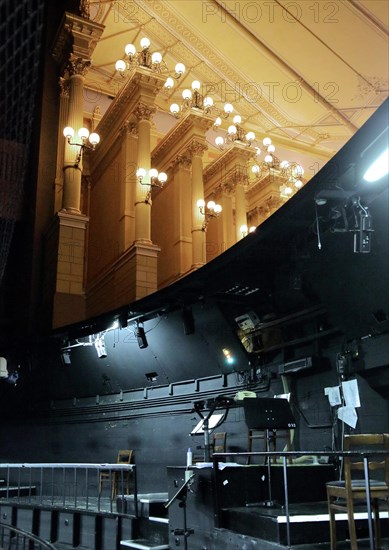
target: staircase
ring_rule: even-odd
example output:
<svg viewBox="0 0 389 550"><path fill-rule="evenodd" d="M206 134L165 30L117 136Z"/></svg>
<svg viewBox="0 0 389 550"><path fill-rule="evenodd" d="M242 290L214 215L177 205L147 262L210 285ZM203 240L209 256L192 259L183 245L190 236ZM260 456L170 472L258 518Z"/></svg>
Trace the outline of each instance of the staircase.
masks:
<svg viewBox="0 0 389 550"><path fill-rule="evenodd" d="M138 494L137 499L138 512L139 516L134 527L134 537L130 540L121 540L120 544L122 548L131 548L141 550L169 550L169 523L167 510L164 505L168 500L168 493L150 493L148 494ZM125 500L124 508L127 513L134 508L134 495L129 495Z"/></svg>

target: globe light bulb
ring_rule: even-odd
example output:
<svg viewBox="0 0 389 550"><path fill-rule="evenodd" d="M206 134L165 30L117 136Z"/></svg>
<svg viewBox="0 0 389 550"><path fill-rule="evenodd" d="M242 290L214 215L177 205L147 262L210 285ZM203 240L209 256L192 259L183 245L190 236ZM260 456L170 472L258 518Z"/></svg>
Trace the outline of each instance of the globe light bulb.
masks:
<svg viewBox="0 0 389 550"><path fill-rule="evenodd" d="M184 100L190 100L192 97L192 93L190 89L184 89L182 93L182 96Z"/></svg>
<svg viewBox="0 0 389 550"><path fill-rule="evenodd" d="M174 86L174 81L172 77L168 77L164 85L165 88L170 89Z"/></svg>
<svg viewBox="0 0 389 550"><path fill-rule="evenodd" d="M178 75L182 75L185 71L185 65L182 63L177 63L175 67L175 71Z"/></svg>
<svg viewBox="0 0 389 550"><path fill-rule="evenodd" d="M198 80L194 80L191 85L193 90L198 90L196 91L200 90L201 85L199 81Z"/></svg>
<svg viewBox="0 0 389 550"><path fill-rule="evenodd" d="M127 44L125 47L125 51L126 55L131 56L135 55L136 53L136 49L134 45L132 44Z"/></svg>
<svg viewBox="0 0 389 550"><path fill-rule="evenodd" d="M138 168L136 172L136 176L140 179L142 179L146 174L146 170L143 168Z"/></svg>
<svg viewBox="0 0 389 550"><path fill-rule="evenodd" d="M74 136L74 130L73 128L68 126L69 127L65 127L63 131L64 136L69 140L73 138Z"/></svg>
<svg viewBox="0 0 389 550"><path fill-rule="evenodd" d="M141 39L140 44L143 50L149 48L150 44L150 40L146 37L145 37Z"/></svg>
<svg viewBox="0 0 389 550"><path fill-rule="evenodd" d="M126 68L126 64L125 61L121 60L117 60L115 64L115 69L119 72L124 72Z"/></svg>
<svg viewBox="0 0 389 550"><path fill-rule="evenodd" d="M152 58L152 63L157 64L161 63L162 59L162 55L158 52L154 52L152 55L151 60Z"/></svg>
<svg viewBox="0 0 389 550"><path fill-rule="evenodd" d="M90 142L93 146L97 145L100 141L100 137L96 132L92 132L89 136L89 140Z"/></svg>
<svg viewBox="0 0 389 550"><path fill-rule="evenodd" d="M89 138L89 130L87 128L83 127L79 129L78 132L79 137L84 141Z"/></svg>

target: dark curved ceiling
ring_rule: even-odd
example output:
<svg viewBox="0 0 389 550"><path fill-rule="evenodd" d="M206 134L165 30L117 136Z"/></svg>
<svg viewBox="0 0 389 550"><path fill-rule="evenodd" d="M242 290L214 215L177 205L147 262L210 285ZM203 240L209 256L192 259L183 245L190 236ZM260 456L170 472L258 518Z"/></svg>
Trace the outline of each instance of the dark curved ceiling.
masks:
<svg viewBox="0 0 389 550"><path fill-rule="evenodd" d="M94 319L56 331L53 336L58 345L70 349L71 365L61 365L58 357L53 362L55 384L50 387L49 393L55 398L113 392L147 385L146 373L157 372L157 383L163 384L233 371L244 372L258 355L248 353L238 337L237 317L254 312L259 326L281 326L285 320L319 316L324 324L319 329L338 331L345 342L389 331L389 219L388 176L368 185L362 178L365 168L388 144L388 99L336 156L296 195L252 233L207 265L177 282L143 299ZM101 333L111 327L115 319L123 328L108 331L105 336L107 358L98 358L94 346L72 347L78 342L88 340L88 335ZM354 251L354 234L360 246L359 215L367 210L371 216L369 253ZM185 335L182 321L183 307L191 307L194 323L194 334ZM137 321L145 328L148 348L140 349L134 334ZM274 361L275 355L265 350L261 355L261 361ZM235 361L226 363L222 348L228 348Z"/></svg>

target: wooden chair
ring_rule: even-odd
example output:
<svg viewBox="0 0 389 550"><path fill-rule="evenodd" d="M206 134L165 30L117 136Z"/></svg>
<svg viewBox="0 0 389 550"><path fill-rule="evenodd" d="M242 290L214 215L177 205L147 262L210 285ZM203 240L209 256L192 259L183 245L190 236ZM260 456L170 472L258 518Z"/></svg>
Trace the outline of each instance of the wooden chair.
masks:
<svg viewBox="0 0 389 550"><path fill-rule="evenodd" d="M125 488L126 494L130 494L130 480L132 476L132 471L131 469L123 471L101 470L99 478L99 497L101 494L104 482L109 482L111 487L111 496L113 500L116 496L122 480ZM117 464L131 464L133 457L133 450L119 450L117 458Z"/></svg>
<svg viewBox="0 0 389 550"><path fill-rule="evenodd" d="M285 444L286 451L291 451L291 430L277 430L249 429L248 432L248 452L253 452L253 440L264 440L264 450L267 452L273 451L274 452L277 450L276 447L277 438L282 439L280 438L286 439L286 446ZM248 456L246 463L249 464L251 463L251 456ZM277 462L277 459L275 456L272 459L273 464ZM288 462L292 464L292 458L288 458Z"/></svg>
<svg viewBox="0 0 389 550"><path fill-rule="evenodd" d="M212 453L222 453L226 452L226 441L227 433L225 432L215 432L217 433L213 433L212 442Z"/></svg>
<svg viewBox="0 0 389 550"><path fill-rule="evenodd" d="M335 512L347 512L351 550L358 550L354 514L354 501L366 502L366 495L364 473L364 463L362 459L357 457L344 457L344 480L327 482L326 486L330 525L331 550L336 550L336 529ZM379 458L372 456L369 460L369 473L378 479L369 479L371 506L374 517L374 527L376 547L380 548L379 500L386 499L389 512L389 456ZM389 451L389 434L361 434L359 435L349 435L344 437L344 451L365 451L384 450Z"/></svg>

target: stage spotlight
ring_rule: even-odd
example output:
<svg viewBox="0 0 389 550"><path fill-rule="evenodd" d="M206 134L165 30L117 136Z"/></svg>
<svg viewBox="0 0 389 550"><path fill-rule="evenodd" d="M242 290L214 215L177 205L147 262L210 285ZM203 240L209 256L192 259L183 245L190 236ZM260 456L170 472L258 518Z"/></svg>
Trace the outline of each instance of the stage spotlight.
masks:
<svg viewBox="0 0 389 550"><path fill-rule="evenodd" d="M139 348L142 349L147 348L148 346L148 344L144 329L144 328L138 325L137 326L135 333L138 343Z"/></svg>
<svg viewBox="0 0 389 550"><path fill-rule="evenodd" d="M182 318L184 329L184 331L185 335L189 335L194 333L195 331L195 326L193 314L191 308L184 308L182 314Z"/></svg>
<svg viewBox="0 0 389 550"><path fill-rule="evenodd" d="M62 361L64 365L69 365L71 364L71 360L70 351L63 351L61 354Z"/></svg>
<svg viewBox="0 0 389 550"><path fill-rule="evenodd" d="M99 358L103 358L107 357L104 340L103 338L98 338L94 343L97 354Z"/></svg>
<svg viewBox="0 0 389 550"><path fill-rule="evenodd" d="M0 378L8 378L9 375L7 367L7 362L6 358L2 357L0 357Z"/></svg>
<svg viewBox="0 0 389 550"><path fill-rule="evenodd" d="M145 376L146 377L148 381L153 382L157 380L158 378L158 373L156 372L149 372L151 373L146 373Z"/></svg>

